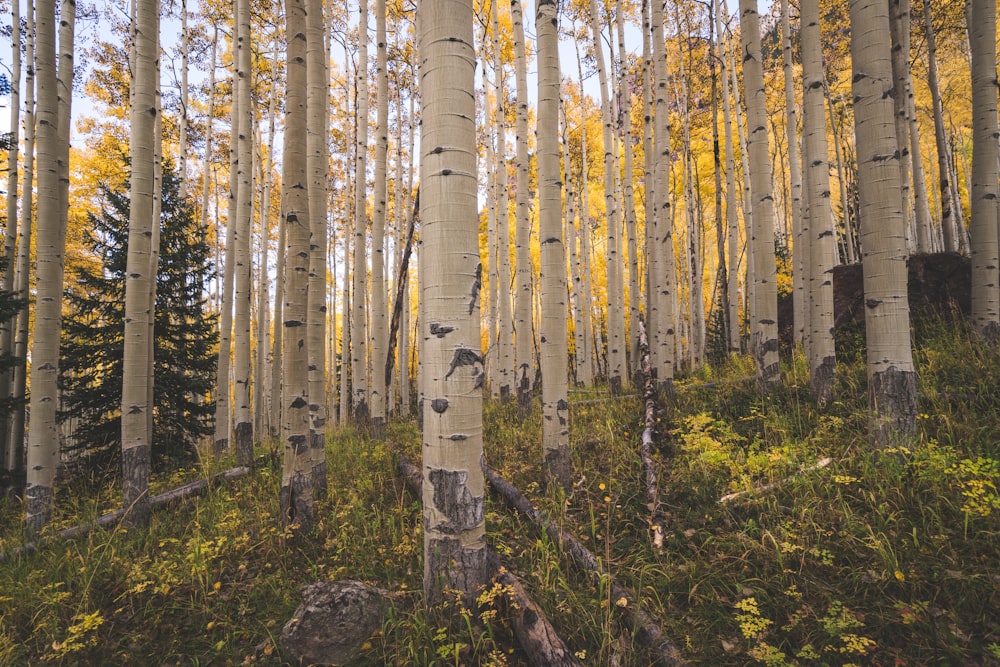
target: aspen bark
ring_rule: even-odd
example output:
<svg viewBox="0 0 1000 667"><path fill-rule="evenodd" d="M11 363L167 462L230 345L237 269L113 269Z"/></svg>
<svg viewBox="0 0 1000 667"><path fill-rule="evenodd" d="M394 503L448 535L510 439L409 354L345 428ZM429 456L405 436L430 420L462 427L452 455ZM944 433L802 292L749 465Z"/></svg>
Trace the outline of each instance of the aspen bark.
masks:
<svg viewBox="0 0 1000 667"><path fill-rule="evenodd" d="M425 599L431 605L441 600L447 588L460 592L468 604L488 578L490 571L485 542L485 485L480 463L482 456L482 386L484 378L481 349L479 300L482 266L479 256L476 187L473 15L472 0L443 0L418 4L418 51L421 55L420 82L422 104L420 206L423 246L420 256L421 303L424 317L420 324L423 347L423 431L424 577Z"/></svg>
<svg viewBox="0 0 1000 667"><path fill-rule="evenodd" d="M384 367L387 349L388 327L385 284L385 240L387 193L388 109L388 84L387 69L385 0L376 0L376 52L377 102L376 107L374 204L372 226L371 267L371 351L373 368L370 406L372 423L377 433L383 432L386 418L386 395L387 391L385 375L379 371Z"/></svg>
<svg viewBox="0 0 1000 667"><path fill-rule="evenodd" d="M24 139L23 188L21 203L15 284L15 290L19 298L27 303L29 294L30 258L34 199L32 185L34 181L36 119L35 108L35 24L32 3L27 3L26 16L24 111L23 117L25 133ZM19 402L12 415L6 462L7 470L22 470L25 465L25 409L24 400L26 391L29 308L25 306L18 314L15 325L13 353L17 361L13 374L12 397Z"/></svg>
<svg viewBox="0 0 1000 667"><path fill-rule="evenodd" d="M730 352L738 352L741 346L742 328L739 312L739 228L735 166L733 146L732 117L729 66L729 60L726 53L723 24L723 6L719 0L714 0L716 7L717 48L722 86L723 125L726 184L725 199L727 234L728 268L728 310L729 334L728 343Z"/></svg>
<svg viewBox="0 0 1000 667"><path fill-rule="evenodd" d="M607 275L607 348L608 362L607 375L610 389L613 394L621 393L630 380L626 365L626 348L624 306L623 269L620 250L621 223L615 195L615 165L611 107L609 98L608 77L605 65L599 19L600 15L596 0L590 0L590 25L600 86L604 148L605 210L607 241L606 255Z"/></svg>
<svg viewBox="0 0 1000 667"><path fill-rule="evenodd" d="M973 141L972 154L972 184L970 192L971 216L970 225L972 276L972 318L974 326L986 340L995 345L1000 337L1000 260L998 244L998 156L997 84L996 61L996 0L971 0L968 30L971 54Z"/></svg>
<svg viewBox="0 0 1000 667"><path fill-rule="evenodd" d="M9 146L7 152L6 212L7 222L4 239L4 264L0 290L10 294L14 289L14 276L16 269L16 259L18 224L20 104L21 56L20 23L20 1L11 3L11 18L13 29L11 33L10 121ZM9 414L2 414L0 418L0 469L13 470L14 447L10 443ZM12 352L17 314L0 321L0 355ZM0 372L0 399L11 398L12 380L12 371ZM27 189L32 188L29 181Z"/></svg>
<svg viewBox="0 0 1000 667"><path fill-rule="evenodd" d="M512 290L511 281L508 179L506 152L506 96L504 84L505 78L500 41L497 1L491 4L492 17L493 51L495 84L497 145L496 154L497 226L498 288L498 338L499 394L502 401L510 398L517 378L514 345L514 323L510 295Z"/></svg>
<svg viewBox="0 0 1000 667"><path fill-rule="evenodd" d="M774 239L774 217L772 187L772 167L769 155L764 85L762 68L757 0L740 0L740 23L743 52L744 90L748 129L748 150L752 164L749 176L753 201L752 245L754 264L754 298L755 308L751 345L756 361L758 385L766 393L779 380L779 362L778 358L776 269Z"/></svg>
<svg viewBox="0 0 1000 667"><path fill-rule="evenodd" d="M858 185L860 201L865 294L867 359L873 437L876 447L907 440L916 430L916 378L910 345L906 258L905 224L901 208L898 162L900 158L894 129L892 93L893 81L889 47L883 37L889 30L888 5L872 0L850 0L850 15L852 34L851 45L856 145L858 149Z"/></svg>
<svg viewBox="0 0 1000 667"><path fill-rule="evenodd" d="M58 433L56 420L58 360L65 239L60 221L57 123L55 9L54 0L39 0L37 4L37 32L35 73L38 89L37 122L37 217L36 275L37 279L34 334L32 349L30 413L31 421L26 455L27 481L25 498L27 528L34 533L49 522L53 509L55 472L58 461Z"/></svg>
<svg viewBox="0 0 1000 667"><path fill-rule="evenodd" d="M129 235L125 291L125 323L121 415L123 506L126 512L125 522L130 526L145 528L149 523L150 503L148 489L151 444L148 431L149 387L153 381L149 365L151 325L150 295L155 286L155 268L151 263L153 229L160 221L153 221L155 186L154 131L159 110L156 100L159 56L159 0L139 0L136 5L135 32L135 75L132 82L133 96L130 143L131 161Z"/></svg>
<svg viewBox="0 0 1000 667"><path fill-rule="evenodd" d="M287 246L286 253L283 317L283 419L282 438L284 445L282 479L279 497L282 524L308 528L314 519L313 462L310 452L310 417L308 387L307 293L310 258L310 228L308 197L307 148L307 29L305 0L288 0L286 12L287 55L286 70L285 127L282 184Z"/></svg>
<svg viewBox="0 0 1000 667"><path fill-rule="evenodd" d="M799 152L798 125L794 88L792 61L792 42L788 0L781 0L782 50L783 60L786 124L786 134L791 196L792 243L788 244L792 248L793 258L793 336L795 344L801 344L810 330L808 322L809 314L807 290L808 243L804 240L809 232L803 227L802 204L802 170Z"/></svg>
<svg viewBox="0 0 1000 667"><path fill-rule="evenodd" d="M516 121L516 156L515 253L516 289L514 293L515 382L519 408L522 415L529 415L531 408L531 394L533 379L532 338L532 274L530 254L531 219L529 195L528 115L527 69L523 23L523 15L520 0L510 0L515 57Z"/></svg>
<svg viewBox="0 0 1000 667"><path fill-rule="evenodd" d="M366 298L368 282L367 278L366 239L368 230L366 185L369 98L367 72L368 54L367 38L368 22L368 0L360 0L358 64L356 75L356 146L354 240L353 255L353 292L352 297L351 342L352 412L356 423L367 426L370 421L370 391L368 359Z"/></svg>
<svg viewBox="0 0 1000 667"><path fill-rule="evenodd" d="M820 35L820 14L817 0L808 0L801 4L800 26L803 90L803 162L806 166L807 177L806 202L807 219L802 226L809 232L806 240L809 256L809 344L810 382L813 395L821 406L832 400L836 362L833 332L834 323L832 270L836 264L836 238L832 223L828 151L824 105L823 68Z"/></svg>
<svg viewBox="0 0 1000 667"><path fill-rule="evenodd" d="M327 290L327 215L329 162L328 149L328 120L329 80L324 40L325 26L322 0L306 0L306 75L307 79L306 122L306 169L308 181L308 202L310 238L309 245L309 264L307 284L307 349L309 416L309 445L313 491L318 497L325 497L327 490L325 435L327 415L326 380L327 366L326 348Z"/></svg>
<svg viewBox="0 0 1000 667"><path fill-rule="evenodd" d="M234 376L234 441L238 465L245 465L253 459L253 424L250 411L251 393L251 320L250 316L251 292L251 262L250 243L253 194L252 150L253 112L251 105L251 76L250 13L249 0L236 0L237 37L236 42L236 94L239 99L233 130L237 146L237 180L235 236L226 242L234 244L233 316Z"/></svg>
<svg viewBox="0 0 1000 667"><path fill-rule="evenodd" d="M648 315L651 335L650 352L651 369L658 391L672 392L675 360L675 324L676 312L673 305L675 285L675 270L670 173L670 123L667 90L668 85L667 64L663 26L663 5L657 0L651 8L654 73L654 151L656 158L654 169L653 233L654 247L648 251L651 281L651 298Z"/></svg>
<svg viewBox="0 0 1000 667"><path fill-rule="evenodd" d="M538 41L538 127L537 132L539 199L539 226L541 251L541 292L542 310L541 329L542 401L543 425L542 442L544 451L543 468L546 483L557 484L568 492L571 487L571 463L569 447L569 431L567 321L567 289L562 207L562 172L560 164L559 130L560 72L558 46L558 10L555 0L538 0L536 7L536 26Z"/></svg>

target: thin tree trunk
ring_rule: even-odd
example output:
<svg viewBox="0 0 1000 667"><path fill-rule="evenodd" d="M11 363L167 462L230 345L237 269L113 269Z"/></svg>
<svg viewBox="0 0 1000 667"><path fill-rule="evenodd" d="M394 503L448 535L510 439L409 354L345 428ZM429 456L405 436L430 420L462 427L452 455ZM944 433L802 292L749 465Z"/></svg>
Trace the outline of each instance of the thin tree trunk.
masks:
<svg viewBox="0 0 1000 667"><path fill-rule="evenodd" d="M772 185L772 171L768 151L767 119L761 53L757 0L740 0L740 24L743 50L745 54L743 65L745 100L749 133L748 146L752 167L749 176L753 201L753 230L752 243L754 263L754 294L755 310L752 335L752 349L756 360L758 384L761 391L768 392L779 379L776 272L774 237L774 219Z"/></svg>
<svg viewBox="0 0 1000 667"><path fill-rule="evenodd" d="M783 55L784 85L786 112L786 136L791 195L791 205L793 268L793 336L795 344L802 344L810 329L808 321L809 313L807 290L808 243L806 239L809 232L803 227L802 204L802 169L800 160L792 60L792 39L788 0L781 0L782 49ZM798 247L802 245L802 253Z"/></svg>
<svg viewBox="0 0 1000 667"><path fill-rule="evenodd" d="M274 429L279 422L274 420L275 413L274 406L277 402L278 393L272 392L268 398L268 392L273 389L273 375L271 384L266 383L266 375L269 333L272 329L270 325L272 319L269 315L269 286L271 282L268 266L268 252L271 236L273 168L273 160L277 95L274 89L276 82L272 80L272 89L268 104L268 141L262 174L262 190L260 208L260 251L258 263L259 271L257 285L258 295L257 360L254 389L254 430L260 439L266 432L269 438L274 438ZM270 366L273 374L275 358L272 348ZM275 318L273 330L278 331L280 319ZM273 65L277 66L276 52Z"/></svg>
<svg viewBox="0 0 1000 667"><path fill-rule="evenodd" d="M4 261L0 289L5 293L13 292L16 261L18 214L18 199L19 181L18 176L19 158L21 54L20 25L20 2L11 2L11 19L13 28L11 34L10 121L10 129L7 156L7 192L6 202L7 222L4 240ZM0 468L12 471L13 449L10 445L9 412L0 415ZM0 354L12 353L13 341L13 331L17 319L16 315L0 320ZM0 398L5 400L11 398L12 374L10 370L0 372ZM27 189L32 187L28 182Z"/></svg>
<svg viewBox="0 0 1000 667"><path fill-rule="evenodd" d="M373 368L371 394L371 416L376 435L384 431L386 416L386 378L380 371L385 362L387 347L388 327L385 282L385 238L387 193L388 111L388 84L387 65L385 0L376 0L375 7L376 16L377 82L377 105L376 116L374 205L372 227L371 308L371 349Z"/></svg>
<svg viewBox="0 0 1000 667"><path fill-rule="evenodd" d="M309 444L313 491L319 497L325 497L327 492L326 457L325 441L327 413L326 386L327 361L326 352L327 284L327 217L329 161L328 148L328 120L329 80L324 39L325 29L322 0L305 0L306 7L307 77L306 124L306 169L308 181L308 206L311 237L309 243L309 265L307 281L307 350L309 413Z"/></svg>
<svg viewBox="0 0 1000 667"><path fill-rule="evenodd" d="M282 524L308 528L314 520L315 508L313 489L313 462L310 452L310 423L308 369L307 310L308 276L310 260L310 228L308 197L309 181L307 170L307 52L305 0L288 0L286 12L287 57L286 70L285 122L282 185L287 244L283 317L283 374L284 378L282 439L284 443L282 480L279 498Z"/></svg>
<svg viewBox="0 0 1000 667"><path fill-rule="evenodd" d="M237 140L237 180L235 236L231 239L234 246L234 323L233 339L234 353L234 438L238 465L245 465L253 459L253 422L251 416L251 320L250 316L251 292L251 262L250 245L253 193L252 147L253 110L251 106L251 76L250 13L249 0L236 0L237 39L236 44L236 76L238 103L233 130Z"/></svg>
<svg viewBox="0 0 1000 667"><path fill-rule="evenodd" d="M949 252L960 252L960 244L956 226L955 203L958 199L953 196L953 182L951 178L950 161L951 149L945 129L943 107L938 79L936 40L932 17L930 0L923 0L923 7L927 45L928 85L931 91L939 176L941 224L945 250Z"/></svg>
<svg viewBox="0 0 1000 667"><path fill-rule="evenodd" d="M23 188L21 203L15 286L17 296L27 304L29 296L30 256L33 215L33 193L35 142L35 24L32 3L28 3L26 21L24 109L23 115L25 132L24 143ZM17 361L13 373L12 397L16 403L11 419L11 426L6 459L6 470L24 470L25 405L24 401L26 392L29 309L27 305L20 310L16 319L13 353Z"/></svg>
<svg viewBox="0 0 1000 667"><path fill-rule="evenodd" d="M227 214L226 245L224 253L223 286L221 303L219 351L215 403L215 426L214 454L217 460L227 455L230 449L229 439L231 427L231 393L230 389L231 357L233 349L233 328L235 261L238 190L238 142L231 141L229 155L229 198ZM233 100L231 112L231 127L238 127L239 119L239 98L237 94ZM238 82L235 86L238 90Z"/></svg>
<svg viewBox="0 0 1000 667"><path fill-rule="evenodd" d="M495 80L497 146L496 150L497 234L499 322L498 339L499 393L501 400L510 399L517 376L514 345L514 324L510 294L512 290L511 279L508 177L506 153L506 95L504 85L505 76L502 58L497 2L492 2L493 65Z"/></svg>
<svg viewBox="0 0 1000 667"><path fill-rule="evenodd" d="M479 303L482 267L479 257L475 159L475 132L473 18L472 0L448 3L431 2L418 4L418 51L421 55L420 88L422 95L421 164L421 220L423 247L420 257L421 300L426 318L421 322L423 345L423 415L424 590L427 604L437 604L450 587L469 603L490 577L485 538L485 485L480 463L482 456L482 364Z"/></svg>
<svg viewBox="0 0 1000 667"><path fill-rule="evenodd" d="M131 115L130 156L131 167L129 233L125 291L125 323L121 415L123 498L126 525L144 528L148 525L150 508L148 489L151 443L148 436L149 386L153 382L149 363L151 326L150 295L154 288L156 276L151 263L153 228L159 222L153 220L155 189L155 121L159 111L156 99L159 57L159 0L139 0L136 5L135 30L135 74L131 87L134 93Z"/></svg>
<svg viewBox="0 0 1000 667"><path fill-rule="evenodd" d="M663 25L663 5L656 0L652 7L652 31L654 70L654 122L654 151L656 158L654 169L653 234L655 245L648 253L651 281L651 302L647 308L652 339L650 349L651 368L658 391L672 393L675 362L675 339L676 311L673 304L676 274L672 222L672 190L670 180L670 120L669 115L667 61Z"/></svg>
<svg viewBox="0 0 1000 667"><path fill-rule="evenodd" d="M609 98L608 77L604 58L599 19L600 15L596 0L590 0L590 25L600 85L604 148L605 210L607 241L606 257L607 273L607 296L608 368L607 372L610 390L614 394L621 393L630 380L626 365L626 349L624 309L623 304L624 297L622 276L623 268L619 249L621 226L615 195L615 166L611 106Z"/></svg>
<svg viewBox="0 0 1000 667"><path fill-rule="evenodd" d="M739 352L741 346L742 328L739 316L739 227L736 192L735 165L733 146L731 97L729 70L725 44L725 32L723 28L723 8L720 0L714 0L716 7L717 49L722 87L726 189L725 196L728 256L728 276L729 296L726 306L728 310L729 331L728 348L731 353Z"/></svg>
<svg viewBox="0 0 1000 667"><path fill-rule="evenodd" d="M803 162L806 166L806 218L803 222L810 261L809 294L810 306L808 344L812 393L820 405L826 405L833 397L836 362L834 341L833 276L837 250L830 200L830 186L827 138L824 106L823 73L820 33L820 14L817 2L805 2L801 4L800 26L803 90Z"/></svg>
<svg viewBox="0 0 1000 667"><path fill-rule="evenodd" d="M909 0L889 0L890 33L892 45L891 56L895 131L900 159L897 166L900 170L901 210L904 217L908 246L921 252L921 241L913 235L916 231L911 203L910 176L911 178L906 101L909 64Z"/></svg>
<svg viewBox="0 0 1000 667"><path fill-rule="evenodd" d="M515 252L516 288L514 293L515 379L519 409L522 416L529 414L531 409L531 390L534 377L532 347L532 274L530 252L531 218L529 196L528 113L527 70L522 10L520 0L510 0L515 60L516 104L516 159Z"/></svg>
<svg viewBox="0 0 1000 667"><path fill-rule="evenodd" d="M568 354L567 343L567 289L562 207L562 176L559 141L560 74L558 46L558 9L555 0L538 0L536 7L536 24L538 43L538 132L539 230L541 251L541 343L543 432L542 437L544 478L547 484L557 484L568 492L571 487L571 463L569 447L569 413L567 377Z"/></svg>
<svg viewBox="0 0 1000 667"><path fill-rule="evenodd" d="M178 155L177 166L179 177L179 195L182 200L187 194L187 155L188 145L189 71L190 34L188 27L188 19L187 0L180 0L181 26L181 71L180 94L180 116L178 120Z"/></svg>
<svg viewBox="0 0 1000 667"><path fill-rule="evenodd" d="M370 423L370 410L369 395L370 391L367 352L367 315L365 307L367 284L366 236L368 231L366 185L368 126L368 83L367 74L368 52L367 41L368 19L368 0L360 0L359 37L356 99L357 111L356 122L357 128L356 147L354 242L351 350L352 368L352 412L356 423L366 426Z"/></svg>

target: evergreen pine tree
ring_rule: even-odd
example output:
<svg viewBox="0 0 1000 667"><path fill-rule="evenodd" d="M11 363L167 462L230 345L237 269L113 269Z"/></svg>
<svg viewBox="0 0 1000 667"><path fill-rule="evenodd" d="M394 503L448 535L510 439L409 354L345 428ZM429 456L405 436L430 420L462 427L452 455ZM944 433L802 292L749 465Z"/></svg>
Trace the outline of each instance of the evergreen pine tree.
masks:
<svg viewBox="0 0 1000 667"><path fill-rule="evenodd" d="M214 404L208 398L213 388L218 341L217 314L208 311L206 283L214 276L211 252L191 202L181 197L179 177L165 161L162 182L162 206L159 268L157 274L154 334L155 366L152 455L154 470L194 459L197 439L211 434ZM88 215L92 230L89 241L95 261L85 265L68 281L65 296L69 312L64 318L60 365L61 421L73 419L73 439L66 447L76 467L117 466L120 461L121 426L120 415L123 370L125 279L129 207L126 181L117 188L103 187L104 204L101 215Z"/></svg>

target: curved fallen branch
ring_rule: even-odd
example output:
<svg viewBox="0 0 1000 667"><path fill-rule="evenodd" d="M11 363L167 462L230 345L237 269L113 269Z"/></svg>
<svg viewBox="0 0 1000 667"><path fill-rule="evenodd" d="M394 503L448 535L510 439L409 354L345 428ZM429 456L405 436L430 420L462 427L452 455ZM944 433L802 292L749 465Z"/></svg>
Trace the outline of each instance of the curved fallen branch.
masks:
<svg viewBox="0 0 1000 667"><path fill-rule="evenodd" d="M530 501L514 486L502 478L493 468L483 463L483 470L492 488L510 504L537 525L579 565L589 573L597 586L604 578L610 587L611 595L626 612L634 634L649 648L658 665L671 666L686 664L679 651L666 636L659 624L654 618L642 610L635 597L622 586L584 545L572 535L560 529L556 523L534 507Z"/></svg>
<svg viewBox="0 0 1000 667"><path fill-rule="evenodd" d="M232 481L248 474L253 467L240 466L216 474L211 477L200 479L152 497L150 503L153 509L189 500L216 483ZM52 536L62 539L73 539L86 536L95 530L109 528L118 524L126 514L126 509L120 509L101 516L93 521L59 531ZM0 564L9 558L25 553L31 553L37 550L36 542L28 542L23 545L12 549L7 553L0 552ZM269 458L262 457L255 461L254 467L258 467L262 458Z"/></svg>
<svg viewBox="0 0 1000 667"><path fill-rule="evenodd" d="M505 588L509 596L509 617L516 636L532 664L540 667L551 665L558 667L579 667L580 663L558 635L540 607L532 600L518 577L501 566L497 573L496 578ZM398 455L398 467L409 489L419 498L421 497L423 476L419 468L410 462L405 456ZM495 562L499 563L499 556L493 552Z"/></svg>

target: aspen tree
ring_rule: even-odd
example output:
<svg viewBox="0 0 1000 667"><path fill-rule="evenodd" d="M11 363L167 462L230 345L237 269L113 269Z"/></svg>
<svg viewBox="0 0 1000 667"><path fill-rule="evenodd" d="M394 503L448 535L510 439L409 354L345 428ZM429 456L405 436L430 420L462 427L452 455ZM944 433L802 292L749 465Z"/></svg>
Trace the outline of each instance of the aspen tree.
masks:
<svg viewBox="0 0 1000 667"><path fill-rule="evenodd" d="M58 360L63 282L63 260L65 249L66 213L61 204L61 150L58 124L65 111L58 106L69 104L69 99L59 100L57 88L55 12L54 0L39 0L37 8L37 31L35 76L38 88L37 125L37 184L36 297L34 335L31 353L31 392L29 412L32 419L27 448L26 521L29 531L38 531L51 519L56 466L58 462L58 432L56 423ZM75 13L75 3L65 0L60 11L64 20Z"/></svg>
<svg viewBox="0 0 1000 667"><path fill-rule="evenodd" d="M322 0L305 0L306 58L306 171L308 180L309 244L309 263L307 283L307 350L309 413L309 443L313 491L321 497L326 495L325 435L327 414L326 385L327 360L326 355L327 279L327 212L329 159L327 146L329 133L328 125L329 80L324 36L325 30Z"/></svg>
<svg viewBox="0 0 1000 667"><path fill-rule="evenodd" d="M725 203L727 234L728 270L728 301L725 305L728 309L728 348L731 353L740 351L742 327L739 316L739 229L735 164L733 146L732 119L729 67L729 60L726 56L725 33L723 22L723 9L719 0L713 0L716 8L717 57L719 62L722 87L723 126L726 185L725 190Z"/></svg>
<svg viewBox="0 0 1000 667"><path fill-rule="evenodd" d="M803 227L802 204L802 168L800 163L796 105L795 101L792 62L792 36L788 0L781 0L782 51L783 63L786 124L786 142L790 181L791 199L792 241L790 245L793 253L793 336L795 344L801 344L809 331L808 322L809 315L807 289L808 244L804 240L807 232Z"/></svg>
<svg viewBox="0 0 1000 667"><path fill-rule="evenodd" d="M568 354L567 345L567 290L562 208L562 173L560 163L559 130L560 72L558 46L558 10L555 0L538 0L536 7L536 27L538 43L538 125L537 132L539 199L539 226L541 253L541 299L542 303L541 340L543 434L542 438L544 453L543 466L545 483L556 483L568 491L571 486L571 464L569 448L569 413L567 377Z"/></svg>
<svg viewBox="0 0 1000 667"><path fill-rule="evenodd" d="M253 112L251 105L251 76L250 13L249 0L236 0L236 22L237 26L235 74L236 94L239 100L233 130L237 146L237 179L235 236L226 242L234 245L233 315L234 377L234 436L237 461L242 465L249 464L253 458L253 424L250 413L251 331L250 305L251 301L251 263L250 244L253 192L252 154Z"/></svg>
<svg viewBox="0 0 1000 667"><path fill-rule="evenodd" d="M578 350L576 373L577 381L585 386L592 385L594 374L594 340L592 311L593 295L591 287L591 227L589 213L588 178L588 166L587 107L586 98L582 93L583 71L579 49L577 44L575 50L579 80L581 84L581 99L582 103L580 137L581 169L577 177L579 184L578 190L579 230L580 249L577 258L577 274L581 280L579 290L582 313L583 339L584 346L582 356ZM571 162L567 161L565 166L568 170Z"/></svg>
<svg viewBox="0 0 1000 667"><path fill-rule="evenodd" d="M740 26L743 51L744 90L748 131L748 150L751 162L749 177L753 202L752 248L754 264L753 298L755 306L752 334L752 348L756 361L758 386L766 393L779 379L777 320L777 293L774 236L774 212L772 190L772 168L768 147L767 118L762 67L757 0L740 0Z"/></svg>
<svg viewBox="0 0 1000 667"><path fill-rule="evenodd" d="M631 116L631 82L627 72L627 56L625 46L625 18L622 0L616 0L615 24L617 29L619 53L618 76L618 91L621 140L624 154L624 165L622 190L629 270L629 299L628 308L629 352L631 364L631 373L634 378L640 378L642 365L639 353L638 322L640 318L639 297L639 267L638 246L636 232L636 214L634 190L634 167L633 140Z"/></svg>
<svg viewBox="0 0 1000 667"><path fill-rule="evenodd" d="M821 406L832 400L836 362L833 332L834 325L833 296L833 269L836 264L836 238L832 223L828 151L823 93L823 68L820 35L820 17L818 0L805 0L800 6L800 39L802 60L803 110L803 161L807 170L806 209L809 217L803 224L809 235L805 242L809 253L809 344L810 382L813 395Z"/></svg>
<svg viewBox="0 0 1000 667"><path fill-rule="evenodd" d="M388 341L388 328L384 273L385 269L385 237L387 194L388 110L388 87L386 41L386 17L385 0L376 0L375 7L376 18L377 102L376 106L374 206L372 223L371 276L371 350L373 368L370 406L373 425L377 432L383 431L386 417L386 380L384 371Z"/></svg>
<svg viewBox="0 0 1000 667"><path fill-rule="evenodd" d="M289 0L286 10L286 73L285 124L282 179L284 216L286 227L286 251L283 317L283 421L282 436L284 447L282 480L279 498L283 525L297 524L306 529L314 520L313 463L310 451L310 417L308 387L308 276L310 260L310 225L308 199L307 147L307 24L305 0Z"/></svg>
<svg viewBox="0 0 1000 667"><path fill-rule="evenodd" d="M608 363L607 376L612 394L619 394L630 381L626 366L625 353L626 349L624 309L623 268L620 253L620 243L621 223L615 195L615 166L611 106L609 98L608 76L604 59L599 20L600 15L596 0L590 0L590 25L600 85L604 148L605 209L607 240L606 260L607 266L607 315Z"/></svg>
<svg viewBox="0 0 1000 667"><path fill-rule="evenodd" d="M274 430L280 422L280 417L276 417L275 405L280 405L279 397L280 387L274 392L273 379L275 360L273 338L270 353L268 349L270 322L274 322L273 331L280 331L280 317L270 317L268 295L271 282L268 267L268 252L271 236L273 169L274 144L277 101L276 81L271 80L267 114L268 120L268 139L265 158L261 174L262 188L260 211L260 250L258 263L259 271L257 284L258 296L257 359L254 388L254 429L259 439L266 433L268 437L275 439ZM271 383L265 382L268 356L270 357ZM277 67L277 52L275 51L272 66Z"/></svg>
<svg viewBox="0 0 1000 667"><path fill-rule="evenodd" d="M361 0L359 4L360 13L359 22L358 66L356 74L356 146L354 239L353 256L353 276L351 349L352 411L355 422L366 426L370 421L370 382L366 343L368 339L366 303L367 285L366 239L368 230L366 184L369 98L367 73L368 53L367 39L368 21L368 0Z"/></svg>
<svg viewBox="0 0 1000 667"><path fill-rule="evenodd" d="M659 390L672 393L675 358L675 312L673 304L675 283L675 270L670 173L670 123L667 90L668 85L667 64L663 26L663 3L654 0L651 13L654 80L654 151L656 158L654 169L654 190L656 198L653 202L654 247L648 250L651 301L648 307L651 365Z"/></svg>
<svg viewBox="0 0 1000 667"><path fill-rule="evenodd" d="M17 361L13 375L12 397L19 402L11 417L10 436L7 446L6 470L20 470L24 468L25 396L26 392L29 309L25 307L21 309L16 319L14 338L13 353ZM24 142L23 183L30 184L34 182L35 128L35 24L32 3L27 3L26 16L24 111L23 117L25 133ZM29 294L30 260L34 195L31 187L24 187L21 199L20 222L19 226L20 234L17 249L17 268L15 278L15 290L19 298L27 302Z"/></svg>
<svg viewBox="0 0 1000 667"><path fill-rule="evenodd" d="M178 120L178 152L177 167L180 178L180 197L185 197L187 193L187 157L188 145L189 71L190 33L188 25L188 19L187 0L181 0L180 5L181 31L181 47L180 116Z"/></svg>
<svg viewBox="0 0 1000 667"><path fill-rule="evenodd" d="M473 13L472 0L445 0L418 4L418 52L421 58L420 83L422 106L420 200L423 250L420 254L422 367L423 419L424 588L427 604L440 602L447 588L459 592L468 604L490 575L485 540L485 491L482 470L482 364L479 303L482 267L478 250L474 80Z"/></svg>
<svg viewBox="0 0 1000 667"><path fill-rule="evenodd" d="M958 219L955 203L959 199L954 190L954 182L951 176L950 162L951 148L944 122L943 107L938 77L936 39L933 25L930 0L923 0L924 22L927 50L928 86L931 92L939 177L941 222L945 252L960 252L959 233L956 223Z"/></svg>
<svg viewBox="0 0 1000 667"><path fill-rule="evenodd" d="M868 378L874 443L880 446L907 439L916 431L916 377L910 348L905 233L899 182L899 155L893 121L892 76L889 48L883 37L889 30L888 5L872 0L850 0L851 44L856 145L858 149L858 180L863 256Z"/></svg>
<svg viewBox="0 0 1000 667"><path fill-rule="evenodd" d="M516 135L516 156L515 255L516 288L514 294L515 383L519 408L522 415L530 413L533 376L532 343L532 275L530 253L531 219L529 196L528 107L526 49L523 24L523 15L520 0L510 0L514 42L516 107L515 123Z"/></svg>
<svg viewBox="0 0 1000 667"><path fill-rule="evenodd" d="M230 450L231 410L230 374L232 370L234 311L233 307L235 268L238 186L238 141L230 141L229 156L229 198L227 214L226 237L222 276L222 283L219 349L215 403L215 419L214 454L217 460L226 456ZM231 128L237 128L239 123L239 97L237 93L233 99L231 106ZM238 91L238 82L234 78L234 89Z"/></svg>
<svg viewBox="0 0 1000 667"><path fill-rule="evenodd" d="M578 258L576 225L578 196L576 190L576 180L571 172L570 149L568 131L568 120L565 115L565 105L561 105L562 121L562 174L565 190L566 217L565 222L566 242L569 252L568 258L570 274L569 292L571 303L571 314L573 325L575 360L574 375L577 384L582 384L578 371L581 360L586 358L587 338L582 315L584 307L582 301L580 267Z"/></svg>
<svg viewBox="0 0 1000 667"><path fill-rule="evenodd" d="M7 223L4 238L4 257L3 274L0 288L5 294L14 291L14 276L16 268L16 259L18 218L20 105L21 53L20 26L20 1L11 2L11 25L15 27L11 32L10 128L7 155L6 211ZM0 415L0 468L12 470L13 453L14 447L9 444L9 414ZM0 321L0 354L12 353L13 341L13 330L16 324L17 314ZM0 375L0 399L8 399L11 395L11 371L2 371Z"/></svg>
<svg viewBox="0 0 1000 667"><path fill-rule="evenodd" d="M131 114L130 154L131 160L129 235L125 292L125 323L121 413L123 495L127 523L143 528L148 525L150 508L148 489L151 444L147 430L147 414L150 410L148 387L154 381L150 373L149 354L150 319L149 296L155 284L155 271L150 262L153 227L160 222L153 220L155 119L159 112L156 100L159 56L159 0L139 0L136 5L135 24L135 75L130 86L134 90Z"/></svg>
<svg viewBox="0 0 1000 667"><path fill-rule="evenodd" d="M973 143L971 190L970 194L971 214L970 226L972 271L972 319L975 327L991 345L995 345L1000 337L1000 260L998 242L998 145L997 94L996 51L996 0L971 0L968 31L971 54Z"/></svg>
<svg viewBox="0 0 1000 667"><path fill-rule="evenodd" d="M498 282L501 287L498 291L498 339L499 393L501 400L510 399L517 375L514 346L514 323L510 295L511 289L510 240L509 215L508 172L506 153L506 94L504 84L505 77L499 33L498 0L492 0L491 13L495 86L497 147L496 152L497 234Z"/></svg>

